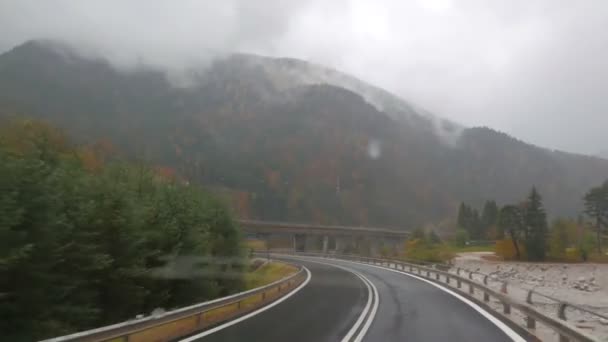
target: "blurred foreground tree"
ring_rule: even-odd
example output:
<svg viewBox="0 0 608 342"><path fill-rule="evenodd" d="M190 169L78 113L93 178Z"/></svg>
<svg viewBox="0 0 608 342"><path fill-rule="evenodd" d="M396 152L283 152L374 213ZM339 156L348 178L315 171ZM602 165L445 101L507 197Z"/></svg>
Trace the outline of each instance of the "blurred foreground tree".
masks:
<svg viewBox="0 0 608 342"><path fill-rule="evenodd" d="M158 307L170 308L204 300L240 289L240 235L226 208L205 192L176 178L168 179L153 169L121 162L99 163L95 154L71 147L58 130L43 123L34 121L15 121L0 125L0 295L0 336L6 341L32 341L125 320ZM197 257L205 262L205 272L179 269L181 260Z"/></svg>

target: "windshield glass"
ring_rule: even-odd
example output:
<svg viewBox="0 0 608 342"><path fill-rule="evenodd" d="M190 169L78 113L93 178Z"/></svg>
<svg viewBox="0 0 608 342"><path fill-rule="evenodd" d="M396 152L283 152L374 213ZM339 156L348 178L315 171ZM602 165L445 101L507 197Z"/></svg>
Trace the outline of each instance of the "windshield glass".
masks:
<svg viewBox="0 0 608 342"><path fill-rule="evenodd" d="M608 338L608 25L608 4L601 1L352 0L256 1L76 1L0 0L0 339L8 341L236 341L443 341L604 340Z"/></svg>

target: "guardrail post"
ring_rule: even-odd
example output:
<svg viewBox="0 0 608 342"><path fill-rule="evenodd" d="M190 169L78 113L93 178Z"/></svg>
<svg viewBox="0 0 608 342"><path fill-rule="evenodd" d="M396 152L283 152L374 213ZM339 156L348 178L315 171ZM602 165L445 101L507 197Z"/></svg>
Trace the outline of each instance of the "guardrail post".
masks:
<svg viewBox="0 0 608 342"><path fill-rule="evenodd" d="M450 280L451 280L449 275L446 275L446 283L449 284L450 284Z"/></svg>
<svg viewBox="0 0 608 342"><path fill-rule="evenodd" d="M262 293L262 301L264 301L266 297L266 292L264 291L262 291L261 295Z"/></svg>
<svg viewBox="0 0 608 342"><path fill-rule="evenodd" d="M460 270L461 270L458 266L457 270L456 274L457 272L457 275L460 275Z"/></svg>
<svg viewBox="0 0 608 342"><path fill-rule="evenodd" d="M426 276L429 277L430 277L430 272L428 269L426 272Z"/></svg>
<svg viewBox="0 0 608 342"><path fill-rule="evenodd" d="M511 311L511 307L510 304L506 303L503 303L503 313L507 315L510 315Z"/></svg>
<svg viewBox="0 0 608 342"><path fill-rule="evenodd" d="M536 329L536 321L533 317L529 316L527 316L526 319L526 325L528 329Z"/></svg>
<svg viewBox="0 0 608 342"><path fill-rule="evenodd" d="M508 292L507 289L507 283L506 281L502 283L501 288L501 292L505 294Z"/></svg>
<svg viewBox="0 0 608 342"><path fill-rule="evenodd" d="M566 310L567 304L565 303L560 303L558 307L558 318L559 318L564 321L568 319L567 318L565 312L565 308Z"/></svg>
<svg viewBox="0 0 608 342"><path fill-rule="evenodd" d="M473 278L473 272L469 272L469 274L468 278L472 280Z"/></svg>
<svg viewBox="0 0 608 342"><path fill-rule="evenodd" d="M436 280L439 280L440 278L440 274L438 273L434 274L436 275Z"/></svg>
<svg viewBox="0 0 608 342"><path fill-rule="evenodd" d="M461 288L461 282L460 278L457 278L457 288Z"/></svg>
<svg viewBox="0 0 608 342"><path fill-rule="evenodd" d="M526 297L526 303L531 304L533 304L532 299L533 290L529 290Z"/></svg>
<svg viewBox="0 0 608 342"><path fill-rule="evenodd" d="M203 313L202 312L197 315L197 319L196 323L197 327L200 326L201 326L202 321L202 317ZM127 342L128 340L128 335L127 337Z"/></svg>
<svg viewBox="0 0 608 342"><path fill-rule="evenodd" d="M413 269L412 265L409 265L409 271L412 272L413 272Z"/></svg>
<svg viewBox="0 0 608 342"><path fill-rule="evenodd" d="M483 299L486 303L487 302L490 300L490 297L488 293L484 291Z"/></svg>
<svg viewBox="0 0 608 342"><path fill-rule="evenodd" d="M469 283L469 294L473 295L474 293L474 289L473 284Z"/></svg>
<svg viewBox="0 0 608 342"><path fill-rule="evenodd" d="M483 284L486 285L488 284L487 279L488 281L488 277L486 274L483 279Z"/></svg>

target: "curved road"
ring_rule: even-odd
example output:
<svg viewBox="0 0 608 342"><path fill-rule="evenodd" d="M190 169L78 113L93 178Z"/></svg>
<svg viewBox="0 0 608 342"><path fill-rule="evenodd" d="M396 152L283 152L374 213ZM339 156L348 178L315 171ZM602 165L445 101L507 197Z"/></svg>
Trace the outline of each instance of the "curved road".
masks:
<svg viewBox="0 0 608 342"><path fill-rule="evenodd" d="M455 297L421 280L376 267L342 261L312 258L298 258L296 262L308 267L312 276L310 282L298 292L278 305L236 324L201 338L187 340L208 342L221 341L267 341L271 342L288 341L342 341L361 316L368 302L370 292L364 280L349 271L358 272L374 284L379 294L379 304L374 318L372 314L365 315L371 324L362 341L368 342L383 341L448 341L459 342L482 341L512 341L513 339L473 308Z"/></svg>

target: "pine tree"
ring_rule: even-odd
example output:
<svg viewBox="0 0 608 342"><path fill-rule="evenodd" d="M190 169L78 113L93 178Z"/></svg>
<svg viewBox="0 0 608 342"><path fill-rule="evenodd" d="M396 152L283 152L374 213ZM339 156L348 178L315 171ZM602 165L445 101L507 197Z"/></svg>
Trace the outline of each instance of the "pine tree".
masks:
<svg viewBox="0 0 608 342"><path fill-rule="evenodd" d="M542 202L542 198L534 186L527 199L524 211L524 215L525 243L527 255L530 260L541 261L545 259L547 247L547 242L548 228L546 214Z"/></svg>
<svg viewBox="0 0 608 342"><path fill-rule="evenodd" d="M498 211L499 213L498 207L495 201L486 201L484 205L481 218L481 222L483 227L483 231L487 234L491 227L497 224L498 220Z"/></svg>
<svg viewBox="0 0 608 342"><path fill-rule="evenodd" d="M584 196L585 213L596 222L594 222L596 232L597 246L598 252L601 256L602 252L602 228L607 227L608 225L608 180L602 186L593 188Z"/></svg>
<svg viewBox="0 0 608 342"><path fill-rule="evenodd" d="M468 209L467 205L463 202L461 202L458 213L457 222L457 223L459 227L466 230L466 226L468 221Z"/></svg>
<svg viewBox="0 0 608 342"><path fill-rule="evenodd" d="M478 239L482 237L482 225L479 213L476 209L469 206L464 203L461 203L458 216L457 222L459 227L467 231L469 235L472 239Z"/></svg>

